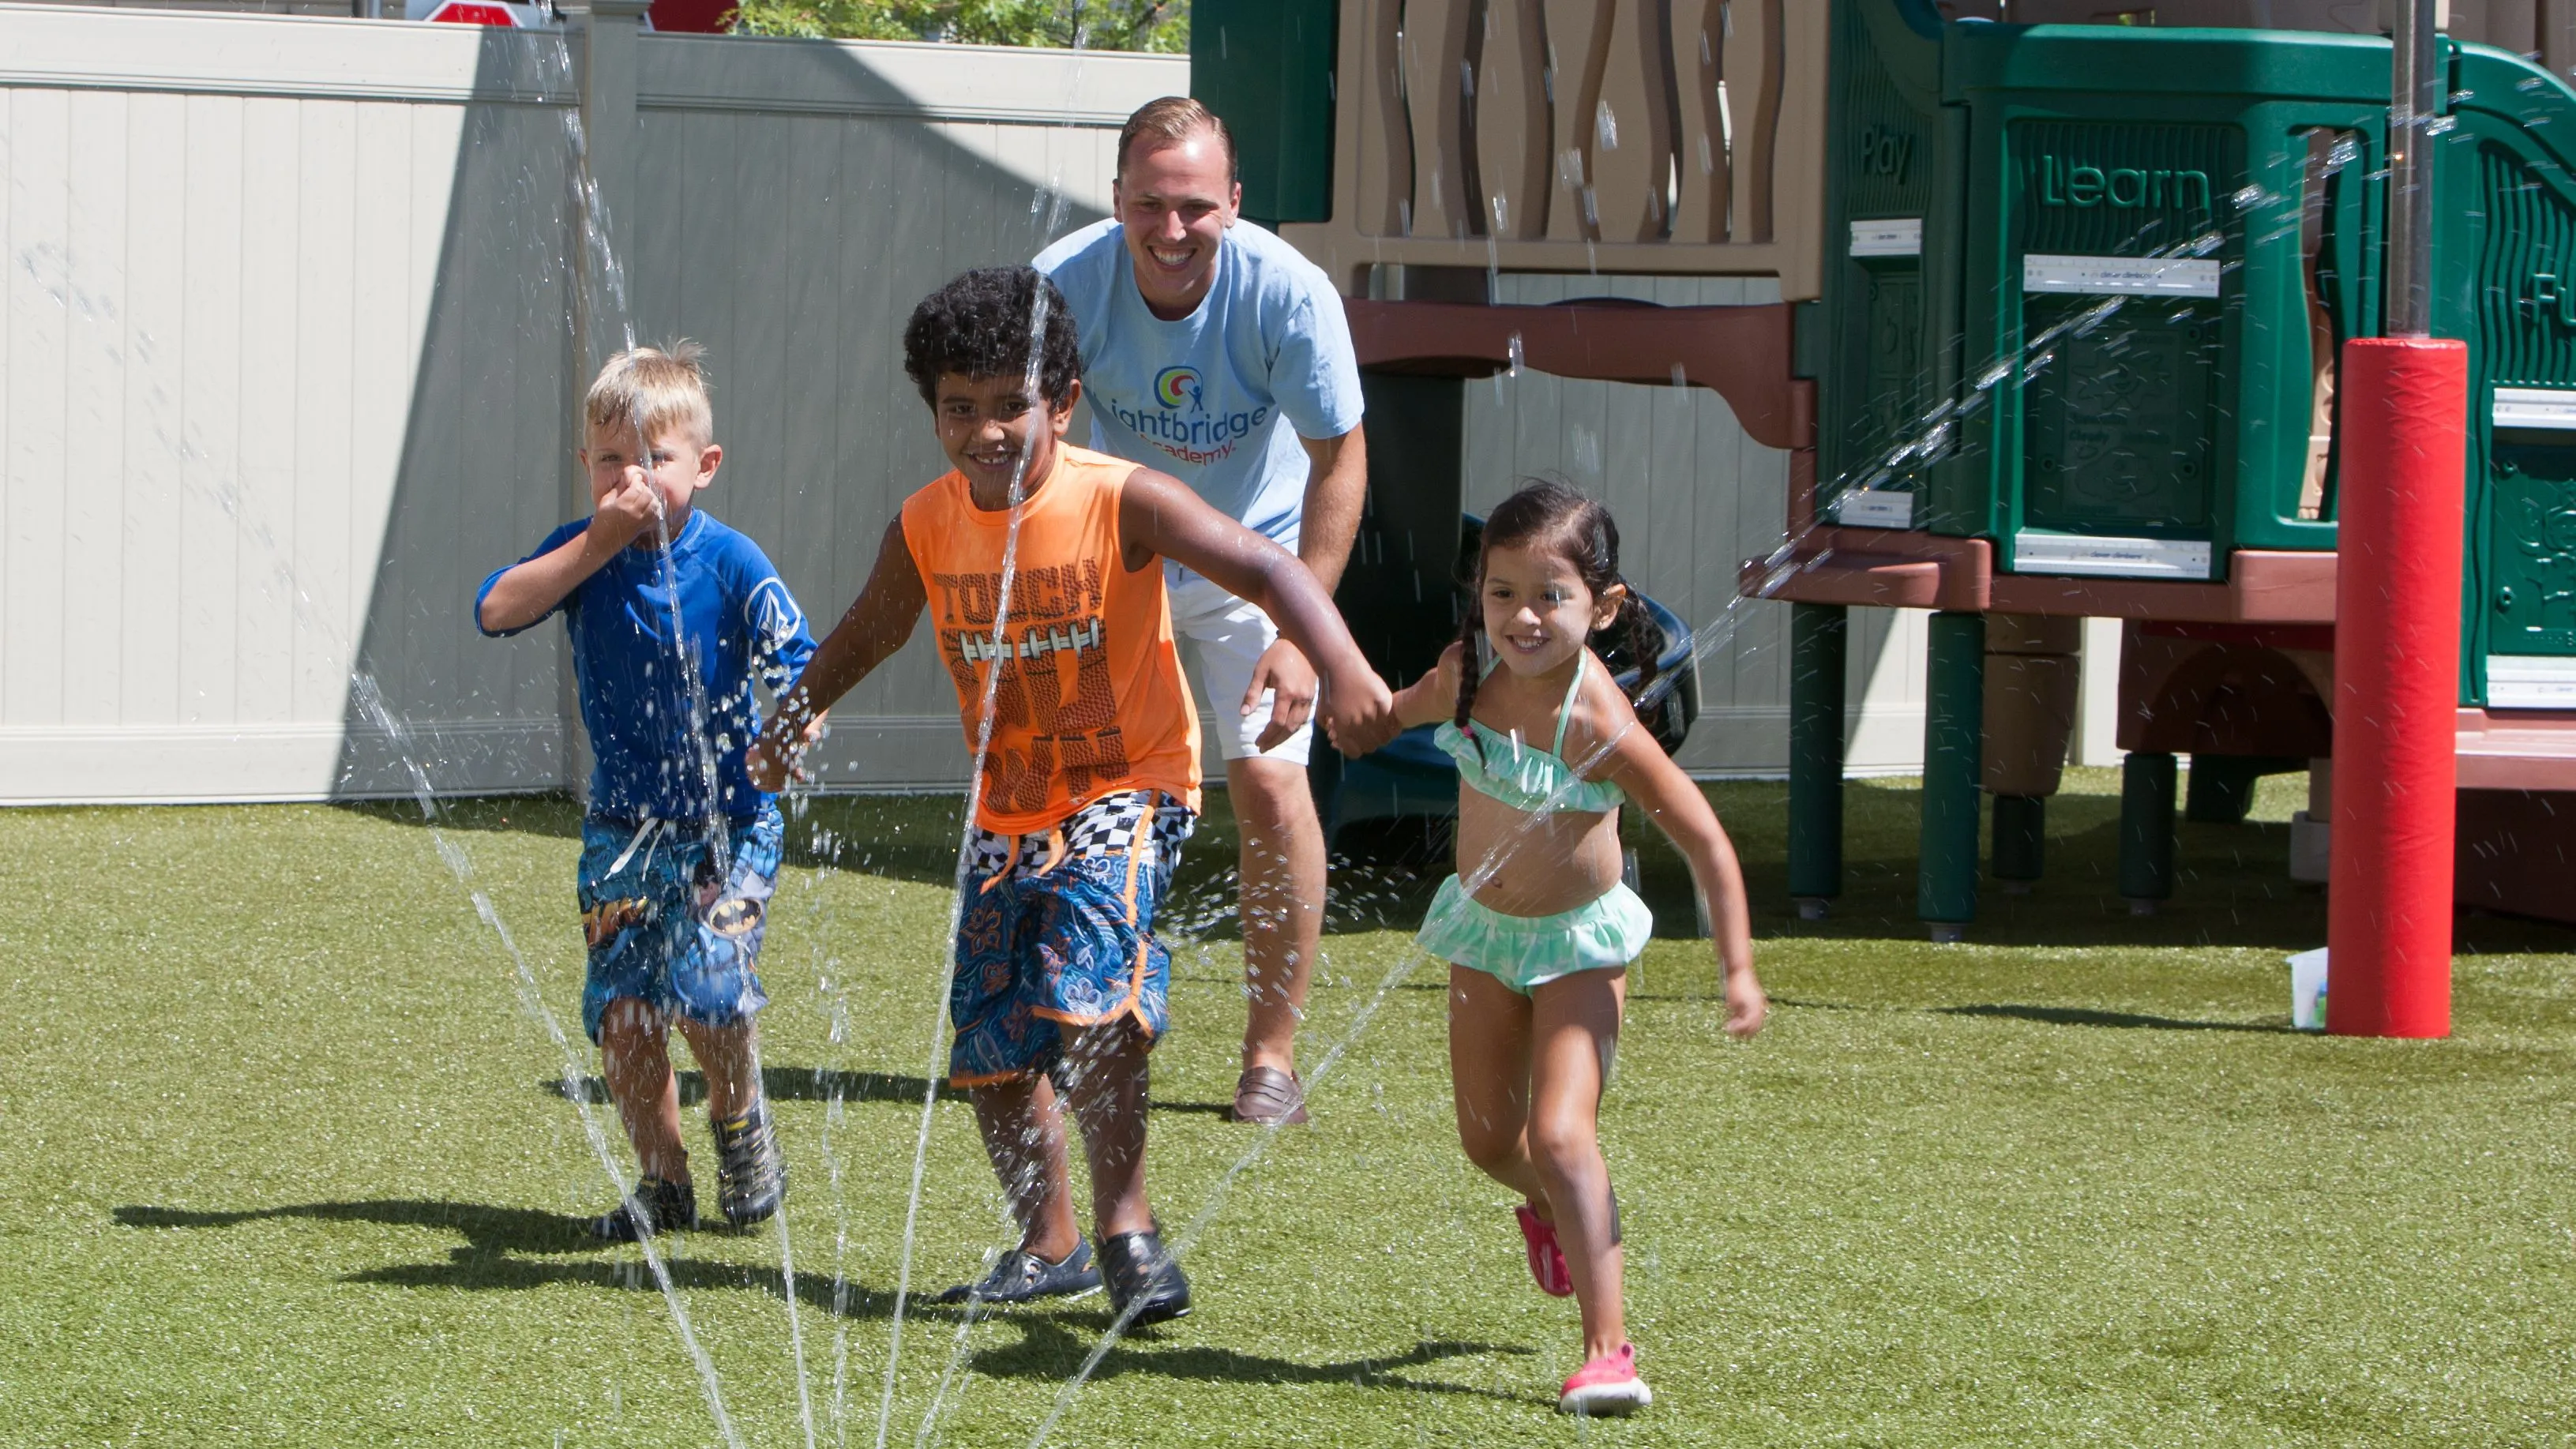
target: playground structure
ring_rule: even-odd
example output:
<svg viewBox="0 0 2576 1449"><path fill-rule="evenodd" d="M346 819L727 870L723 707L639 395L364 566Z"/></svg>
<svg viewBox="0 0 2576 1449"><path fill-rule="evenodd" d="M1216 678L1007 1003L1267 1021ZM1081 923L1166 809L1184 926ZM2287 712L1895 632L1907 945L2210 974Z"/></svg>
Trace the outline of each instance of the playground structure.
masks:
<svg viewBox="0 0 2576 1449"><path fill-rule="evenodd" d="M2171 896L2180 753L2192 755L2190 817L2240 821L2259 775L2307 768L2311 807L2294 828L2293 873L2322 881L2332 805L2341 344L2379 333L2392 66L2381 6L2334 0L2019 0L2008 7L1909 0L1678 0L1669 7L1551 0L1425 0L1229 6L1201 0L1193 84L1242 137L1247 214L1276 225L1343 287L1364 368L1408 418L1438 417L1462 380L1521 365L1580 378L1711 387L1792 464L1785 552L1743 565L1743 592L1792 603L1791 893L1815 916L1840 892L1844 645L1851 606L1932 609L1919 912L1937 937L1957 938L1976 916L1981 794L1993 796L1991 875L2014 888L2036 881L2074 710L2079 620L2125 620L2119 695L2124 784L2120 891L2142 912ZM2450 6L2434 232L2432 333L2467 342L2471 382L2460 643L2455 899L2463 904L2576 921L2576 902L2554 887L2576 813L2576 536L2576 301L2560 279L2576 251L2574 5ZM1435 427L1421 446L1373 435L1371 531L1403 530L1352 582L1390 597L1447 597L1449 549L1411 544L1457 511L1436 483L1458 472ZM1771 276L1778 304L1713 308L1495 306L1496 278L1521 271ZM1448 636L1416 615L1374 614L1373 654L1402 671Z"/></svg>

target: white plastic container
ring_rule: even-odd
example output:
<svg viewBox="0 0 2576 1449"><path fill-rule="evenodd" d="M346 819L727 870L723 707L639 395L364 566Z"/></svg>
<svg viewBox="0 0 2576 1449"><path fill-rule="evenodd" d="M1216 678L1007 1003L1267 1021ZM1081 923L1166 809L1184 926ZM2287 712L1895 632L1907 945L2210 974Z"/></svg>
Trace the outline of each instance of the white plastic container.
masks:
<svg viewBox="0 0 2576 1449"><path fill-rule="evenodd" d="M2291 973L2291 1016L2294 1030L2323 1031L2326 1027L2326 1013L2328 982L2328 950L2322 947L2288 957Z"/></svg>

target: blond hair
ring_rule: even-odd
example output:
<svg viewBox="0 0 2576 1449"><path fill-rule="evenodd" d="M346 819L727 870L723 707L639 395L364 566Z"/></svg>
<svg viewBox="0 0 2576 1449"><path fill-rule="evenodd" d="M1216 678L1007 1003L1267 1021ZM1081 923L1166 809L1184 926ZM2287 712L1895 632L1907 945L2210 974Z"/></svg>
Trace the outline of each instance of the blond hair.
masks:
<svg viewBox="0 0 2576 1449"><path fill-rule="evenodd" d="M649 441L672 429L682 430L700 445L712 441L712 409L702 363L706 348L690 339L680 339L663 348L639 347L617 354L607 361L586 393L584 411L589 428L636 428Z"/></svg>
<svg viewBox="0 0 2576 1449"><path fill-rule="evenodd" d="M1203 129L1212 132L1224 152L1230 180L1240 180L1235 143L1223 119L1193 97L1167 96L1150 101L1133 112L1122 128L1117 146L1115 176L1123 178L1125 165L1138 139L1152 137L1160 146L1181 144Z"/></svg>

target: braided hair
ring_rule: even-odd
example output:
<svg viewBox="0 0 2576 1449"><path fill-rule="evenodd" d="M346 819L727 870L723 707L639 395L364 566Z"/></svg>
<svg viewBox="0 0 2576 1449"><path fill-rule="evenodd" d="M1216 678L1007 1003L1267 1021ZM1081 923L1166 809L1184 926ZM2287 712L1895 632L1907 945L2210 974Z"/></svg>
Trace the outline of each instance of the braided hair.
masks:
<svg viewBox="0 0 2576 1449"><path fill-rule="evenodd" d="M1492 510L1487 517L1459 633L1461 652L1454 725L1474 739L1469 719L1481 678L1482 595L1485 557L1496 546L1536 546L1548 549L1569 564L1596 598L1614 587L1624 587L1619 610L1610 627L1624 630L1624 641L1637 663L1638 677L1630 697L1632 703L1644 700L1655 677L1665 638L1639 592L1620 574L1618 528L1605 506L1557 480L1530 481Z"/></svg>

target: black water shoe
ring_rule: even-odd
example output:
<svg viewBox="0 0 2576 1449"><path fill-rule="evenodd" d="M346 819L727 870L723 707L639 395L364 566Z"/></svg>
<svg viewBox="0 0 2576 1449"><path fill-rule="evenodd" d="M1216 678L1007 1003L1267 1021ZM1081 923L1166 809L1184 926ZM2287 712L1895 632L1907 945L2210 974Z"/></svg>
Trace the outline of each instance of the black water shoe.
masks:
<svg viewBox="0 0 2576 1449"><path fill-rule="evenodd" d="M739 1228L766 1220L779 1211L786 1189L786 1171L765 1102L755 1102L747 1112L731 1121L713 1123L719 1154L718 1178L720 1207L728 1220Z"/></svg>
<svg viewBox="0 0 2576 1449"><path fill-rule="evenodd" d="M1190 1289L1185 1276L1162 1242L1158 1229L1106 1236L1099 1247L1107 1287L1115 1309L1133 1326L1140 1327L1180 1318L1191 1311Z"/></svg>
<svg viewBox="0 0 2576 1449"><path fill-rule="evenodd" d="M629 1242L662 1232L695 1228L698 1224L693 1185L645 1176L623 1204L588 1223L592 1236L606 1241Z"/></svg>
<svg viewBox="0 0 2576 1449"><path fill-rule="evenodd" d="M953 1286L939 1294L934 1301L945 1304L1017 1304L1048 1297L1078 1298L1099 1290L1103 1283L1087 1242L1079 1241L1061 1260L1052 1263L1025 1249L1005 1253L980 1282Z"/></svg>

